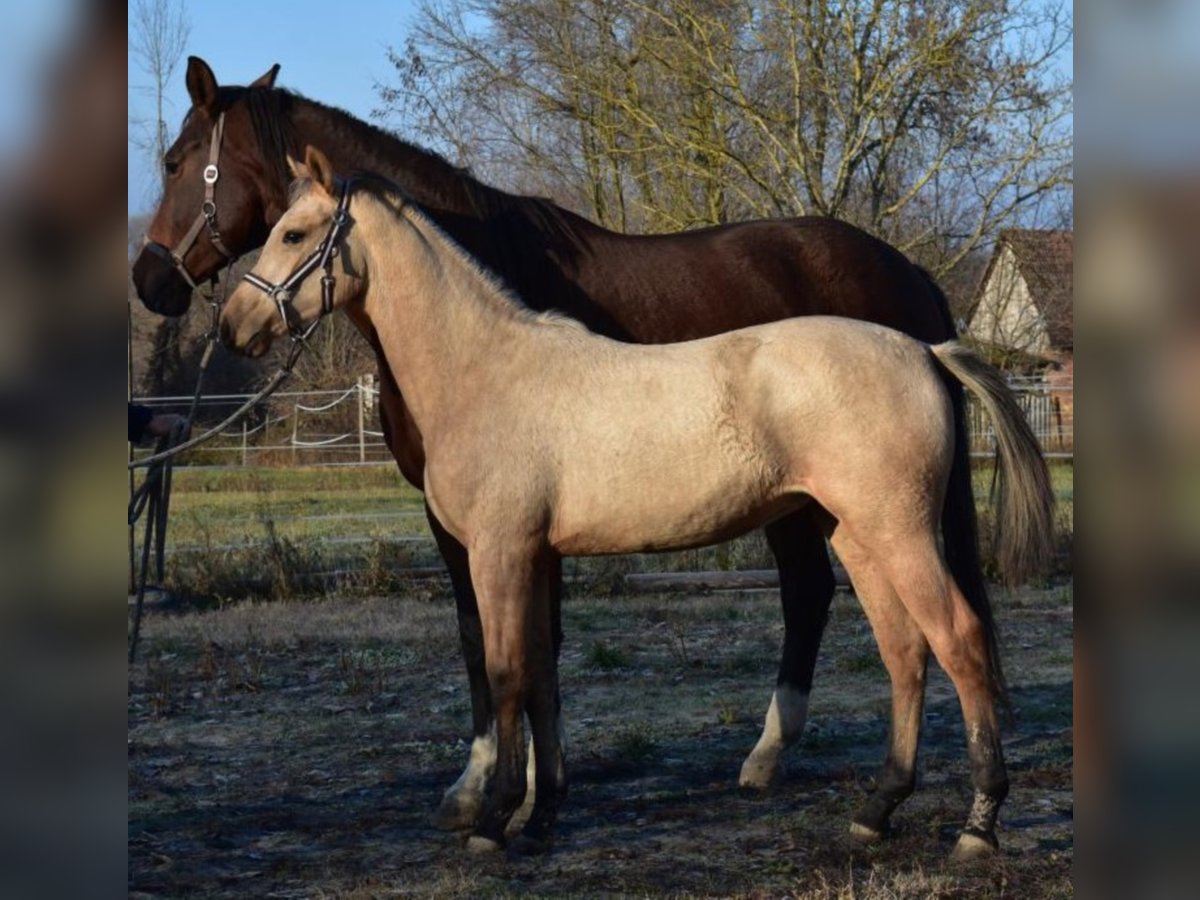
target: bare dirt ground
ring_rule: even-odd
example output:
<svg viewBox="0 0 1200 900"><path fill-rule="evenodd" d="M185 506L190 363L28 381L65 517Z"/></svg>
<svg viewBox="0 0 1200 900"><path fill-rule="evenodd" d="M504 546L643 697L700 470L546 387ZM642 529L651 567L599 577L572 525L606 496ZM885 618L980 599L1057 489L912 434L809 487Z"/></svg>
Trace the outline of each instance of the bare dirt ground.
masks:
<svg viewBox="0 0 1200 900"><path fill-rule="evenodd" d="M736 787L738 767L757 737L773 684L782 629L775 592L569 598L564 609L563 691L571 787L552 854L535 859L468 856L457 837L432 830L427 818L467 758L469 703L451 601L436 585L416 585L401 598L241 604L216 611L147 615L139 658L129 675L129 888L133 896L277 897L667 895L867 897L1066 896L1072 891L1072 589L1064 584L995 597L1016 715L1004 741L1012 788L999 823L1002 852L995 860L962 868L946 860L967 808L969 786L960 713L947 679L931 665L918 792L894 814L895 835L878 847L859 847L845 832L884 754L889 689L870 631L852 594L839 592L827 631L805 736L788 755L781 783L764 796Z"/></svg>

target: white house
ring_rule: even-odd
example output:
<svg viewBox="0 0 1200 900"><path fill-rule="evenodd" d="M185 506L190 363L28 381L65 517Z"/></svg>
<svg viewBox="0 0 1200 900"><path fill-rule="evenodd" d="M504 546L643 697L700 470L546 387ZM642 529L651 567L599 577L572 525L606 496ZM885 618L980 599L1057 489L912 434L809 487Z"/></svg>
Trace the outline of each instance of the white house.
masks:
<svg viewBox="0 0 1200 900"><path fill-rule="evenodd" d="M1065 230L1038 230L1015 229L1002 232L977 293L966 331L981 344L1038 358L1064 365L1073 353L1073 232Z"/></svg>

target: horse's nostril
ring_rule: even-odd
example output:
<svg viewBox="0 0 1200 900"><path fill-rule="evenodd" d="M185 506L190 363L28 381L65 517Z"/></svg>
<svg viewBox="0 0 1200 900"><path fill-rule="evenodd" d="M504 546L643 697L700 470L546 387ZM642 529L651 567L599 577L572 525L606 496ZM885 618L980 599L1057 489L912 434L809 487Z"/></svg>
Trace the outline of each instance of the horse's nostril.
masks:
<svg viewBox="0 0 1200 900"><path fill-rule="evenodd" d="M222 342L226 347L233 348L233 334L228 322L225 318L221 318L219 322L219 335Z"/></svg>

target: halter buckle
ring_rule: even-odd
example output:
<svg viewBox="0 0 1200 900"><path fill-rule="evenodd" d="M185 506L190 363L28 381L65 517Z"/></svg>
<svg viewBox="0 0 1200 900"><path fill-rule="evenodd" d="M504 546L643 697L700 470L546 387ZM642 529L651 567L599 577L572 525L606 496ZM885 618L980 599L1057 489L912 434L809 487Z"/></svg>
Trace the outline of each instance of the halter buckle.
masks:
<svg viewBox="0 0 1200 900"><path fill-rule="evenodd" d="M203 171L203 179L206 184L210 185L214 185L217 181L219 177L219 171L216 164L208 164Z"/></svg>

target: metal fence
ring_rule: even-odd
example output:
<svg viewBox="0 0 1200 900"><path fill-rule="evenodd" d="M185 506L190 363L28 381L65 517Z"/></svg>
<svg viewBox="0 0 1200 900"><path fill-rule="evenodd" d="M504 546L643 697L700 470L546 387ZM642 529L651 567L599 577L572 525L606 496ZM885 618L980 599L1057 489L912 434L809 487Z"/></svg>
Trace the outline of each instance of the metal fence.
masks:
<svg viewBox="0 0 1200 900"><path fill-rule="evenodd" d="M378 425L378 390L370 373L344 389L279 392L243 420L202 447L188 454L182 463L230 466L281 464L330 465L379 463L392 460ZM1037 378L1014 378L1009 381L1047 456L1073 458L1073 395L1071 382L1053 383ZM968 424L973 455L990 457L995 447L994 431L978 404L970 397L968 404ZM215 422L253 395L229 394L202 397L197 416L197 426ZM185 412L191 399L187 396L139 397L134 401L165 411Z"/></svg>

